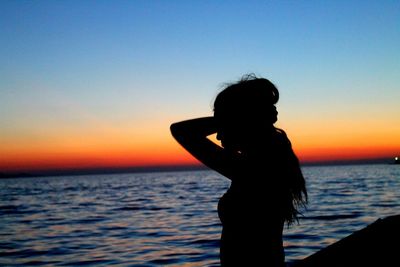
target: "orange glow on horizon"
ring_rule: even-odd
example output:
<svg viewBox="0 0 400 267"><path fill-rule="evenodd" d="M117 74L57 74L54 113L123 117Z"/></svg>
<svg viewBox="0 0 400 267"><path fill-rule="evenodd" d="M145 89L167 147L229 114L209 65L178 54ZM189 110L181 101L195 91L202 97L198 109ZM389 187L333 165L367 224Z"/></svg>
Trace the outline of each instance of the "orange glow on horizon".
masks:
<svg viewBox="0 0 400 267"><path fill-rule="evenodd" d="M99 149L91 151L69 152L56 152L48 151L42 154L30 152L16 153L0 160L0 169L2 172L68 169L112 168L138 167L196 165L200 163L176 143L171 147L154 147L141 150L113 150ZM400 149L400 147L376 147L372 148L364 147L326 147L324 148L308 148L294 149L302 164L303 163L320 163L334 161L359 160L383 158L393 158Z"/></svg>
<svg viewBox="0 0 400 267"><path fill-rule="evenodd" d="M194 158L179 152L174 153L154 152L153 154L148 153L110 152L106 152L102 153L94 154L89 153L77 154L60 154L24 155L18 155L1 160L0 165L0 171L17 171L67 169L107 168L147 167L158 166L194 165L199 163Z"/></svg>
<svg viewBox="0 0 400 267"><path fill-rule="evenodd" d="M179 146L174 144L174 147L167 145L156 144L151 146L132 148L133 147L122 148L115 148L99 147L83 150L69 150L59 151L50 149L39 151L17 151L8 154L7 158L0 158L0 171L4 171L8 172L17 171L67 169L104 168L146 167L157 166L191 165L199 163L184 151Z"/></svg>
<svg viewBox="0 0 400 267"><path fill-rule="evenodd" d="M390 159L397 155L400 151L400 147L396 148L374 147L376 148L354 147L342 147L340 148L325 148L308 149L300 150L297 154L301 162L308 163L326 162L343 161L365 160L378 159Z"/></svg>
<svg viewBox="0 0 400 267"><path fill-rule="evenodd" d="M106 168L150 167L159 166L197 165L201 164L179 145L172 137L169 132L167 123L159 123L152 127L122 129L98 128L97 133L92 129L83 129L79 133L64 131L41 134L26 133L22 136L5 135L0 142L0 172L24 172L44 170ZM294 150L302 163L320 163L331 161L359 160L385 158L390 159L400 154L400 144L396 137L397 128L393 128L392 134L371 131L364 133L362 127L351 128L352 132L347 132L342 128L338 128L335 132L331 129L321 130L314 127L313 132L294 127L284 127L292 143ZM214 135L209 138L216 142Z"/></svg>

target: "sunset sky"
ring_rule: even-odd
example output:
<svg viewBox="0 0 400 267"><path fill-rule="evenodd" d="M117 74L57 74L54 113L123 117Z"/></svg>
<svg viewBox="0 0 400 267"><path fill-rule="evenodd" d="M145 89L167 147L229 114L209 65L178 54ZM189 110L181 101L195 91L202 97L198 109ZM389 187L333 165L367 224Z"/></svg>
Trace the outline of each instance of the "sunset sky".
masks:
<svg viewBox="0 0 400 267"><path fill-rule="evenodd" d="M191 164L197 162L175 142L169 133L169 125L173 122L194 117L212 115L212 102L224 83L238 80L244 73L253 73L268 78L277 85L281 95L278 105L279 119L277 125L286 131L301 162L379 158L390 158L400 154L400 1L394 1L124 1L12 1L2 0L0 7L0 172L68 168L117 167Z"/></svg>

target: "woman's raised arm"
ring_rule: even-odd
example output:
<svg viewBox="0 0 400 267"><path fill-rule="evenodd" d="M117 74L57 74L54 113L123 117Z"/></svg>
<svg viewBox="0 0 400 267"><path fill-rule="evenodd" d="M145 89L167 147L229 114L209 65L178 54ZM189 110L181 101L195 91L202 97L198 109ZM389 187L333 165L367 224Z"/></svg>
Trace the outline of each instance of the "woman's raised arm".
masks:
<svg viewBox="0 0 400 267"><path fill-rule="evenodd" d="M194 119L173 123L170 128L173 136L177 141L180 144L191 154L197 159L207 166L215 170L225 176L232 179L233 158L232 155L228 155L224 149L217 145L206 137L217 132L217 126L214 117L203 117Z"/></svg>
<svg viewBox="0 0 400 267"><path fill-rule="evenodd" d="M181 142L182 139L191 138L202 138L217 132L217 126L214 117L200 117L202 118L191 119L171 124L171 132L174 137L177 141L183 145Z"/></svg>

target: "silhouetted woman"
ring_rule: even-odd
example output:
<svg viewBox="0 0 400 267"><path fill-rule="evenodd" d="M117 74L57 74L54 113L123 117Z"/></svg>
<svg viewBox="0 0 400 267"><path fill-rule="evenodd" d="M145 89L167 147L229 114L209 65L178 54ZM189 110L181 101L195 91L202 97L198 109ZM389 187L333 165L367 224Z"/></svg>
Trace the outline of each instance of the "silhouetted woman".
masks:
<svg viewBox="0 0 400 267"><path fill-rule="evenodd" d="M221 237L220 258L222 266L285 266L282 234L285 222L289 225L297 219L298 208L306 203L307 195L304 178L300 169L298 160L291 148L291 144L284 131L274 127L278 115L275 105L279 98L278 90L269 80L251 75L247 75L239 82L228 86L218 94L214 103L214 116L194 119L171 124L171 131L176 140L195 157L203 163L231 180L231 186L219 201L218 212L223 228ZM222 148L214 143L206 137L217 132L217 139L221 141Z"/></svg>

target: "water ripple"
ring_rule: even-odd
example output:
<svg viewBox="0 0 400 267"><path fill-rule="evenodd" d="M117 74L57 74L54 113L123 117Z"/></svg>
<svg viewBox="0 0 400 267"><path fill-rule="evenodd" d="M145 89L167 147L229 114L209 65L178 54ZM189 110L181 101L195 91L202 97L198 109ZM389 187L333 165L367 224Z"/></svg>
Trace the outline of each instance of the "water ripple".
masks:
<svg viewBox="0 0 400 267"><path fill-rule="evenodd" d="M0 180L0 265L13 266L137 266L219 266L218 254L221 225L216 211L218 199L229 186L229 181L211 171L79 176ZM310 203L299 223L285 230L284 242L286 258L289 263L302 258L364 227L378 218L395 214L400 207L400 167L387 165L358 166L312 167L302 168L307 179Z"/></svg>

